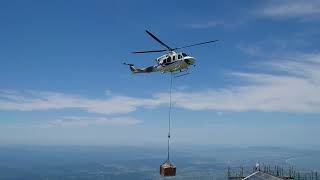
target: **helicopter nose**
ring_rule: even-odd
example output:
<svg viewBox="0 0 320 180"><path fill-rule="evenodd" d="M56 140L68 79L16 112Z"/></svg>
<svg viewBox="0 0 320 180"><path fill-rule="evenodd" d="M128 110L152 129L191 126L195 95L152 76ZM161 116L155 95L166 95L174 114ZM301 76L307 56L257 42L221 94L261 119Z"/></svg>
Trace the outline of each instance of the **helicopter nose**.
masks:
<svg viewBox="0 0 320 180"><path fill-rule="evenodd" d="M183 60L189 65L193 65L195 62L195 58L191 57L187 57Z"/></svg>

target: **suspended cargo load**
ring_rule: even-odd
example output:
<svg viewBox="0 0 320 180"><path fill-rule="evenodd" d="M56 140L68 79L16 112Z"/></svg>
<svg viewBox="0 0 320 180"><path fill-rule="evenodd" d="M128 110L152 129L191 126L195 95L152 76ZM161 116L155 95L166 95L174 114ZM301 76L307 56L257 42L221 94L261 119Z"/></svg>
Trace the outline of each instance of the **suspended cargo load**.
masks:
<svg viewBox="0 0 320 180"><path fill-rule="evenodd" d="M163 176L175 176L176 174L176 166L172 164L169 160L165 161L160 167L160 175Z"/></svg>

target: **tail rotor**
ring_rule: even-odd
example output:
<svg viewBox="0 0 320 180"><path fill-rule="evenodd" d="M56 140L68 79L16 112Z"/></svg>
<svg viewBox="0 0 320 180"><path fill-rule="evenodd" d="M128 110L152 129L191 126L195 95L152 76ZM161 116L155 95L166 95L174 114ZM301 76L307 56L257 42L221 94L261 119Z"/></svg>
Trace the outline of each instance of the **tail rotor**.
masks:
<svg viewBox="0 0 320 180"><path fill-rule="evenodd" d="M133 74L134 73L138 73L139 71L139 69L136 69L134 66L134 64L126 63L125 62L122 64L129 66L129 67Z"/></svg>

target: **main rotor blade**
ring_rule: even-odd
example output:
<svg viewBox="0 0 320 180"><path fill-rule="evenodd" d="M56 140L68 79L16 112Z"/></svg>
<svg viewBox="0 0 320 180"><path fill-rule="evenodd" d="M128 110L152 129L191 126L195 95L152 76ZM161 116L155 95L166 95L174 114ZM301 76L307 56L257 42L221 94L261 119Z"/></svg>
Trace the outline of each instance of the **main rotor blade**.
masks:
<svg viewBox="0 0 320 180"><path fill-rule="evenodd" d="M194 46L203 45L203 44L212 43L217 41L219 40L211 40L213 41L208 41L200 43L193 44L189 45L176 48L172 49L174 50L186 48Z"/></svg>
<svg viewBox="0 0 320 180"><path fill-rule="evenodd" d="M171 48L160 40L154 35L150 32L147 30L146 29L146 33L147 33L158 42L169 50L172 50L172 48Z"/></svg>
<svg viewBox="0 0 320 180"><path fill-rule="evenodd" d="M150 53L163 52L168 50L150 50L148 51L141 51L131 52L135 54L147 53Z"/></svg>

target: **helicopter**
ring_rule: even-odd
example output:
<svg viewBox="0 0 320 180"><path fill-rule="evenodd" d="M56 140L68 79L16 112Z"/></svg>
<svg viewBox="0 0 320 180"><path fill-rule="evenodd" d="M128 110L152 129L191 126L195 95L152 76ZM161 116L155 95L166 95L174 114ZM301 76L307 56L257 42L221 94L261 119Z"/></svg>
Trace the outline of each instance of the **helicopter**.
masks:
<svg viewBox="0 0 320 180"><path fill-rule="evenodd" d="M129 66L129 68L134 74L139 73L143 73L160 72L164 73L169 72L173 73L174 72L184 72L188 70L189 66L194 65L196 60L195 58L183 52L178 52L175 50L179 50L185 48L211 43L218 41L218 40L207 41L205 42L188 45L185 46L172 48L163 42L153 34L147 30L146 29L146 33L159 43L167 49L156 50L140 51L131 52L135 54L152 53L163 52L167 52L167 53L155 59L155 60L157 64L152 66L141 68L137 68L133 65L135 64L126 63L122 63Z"/></svg>

